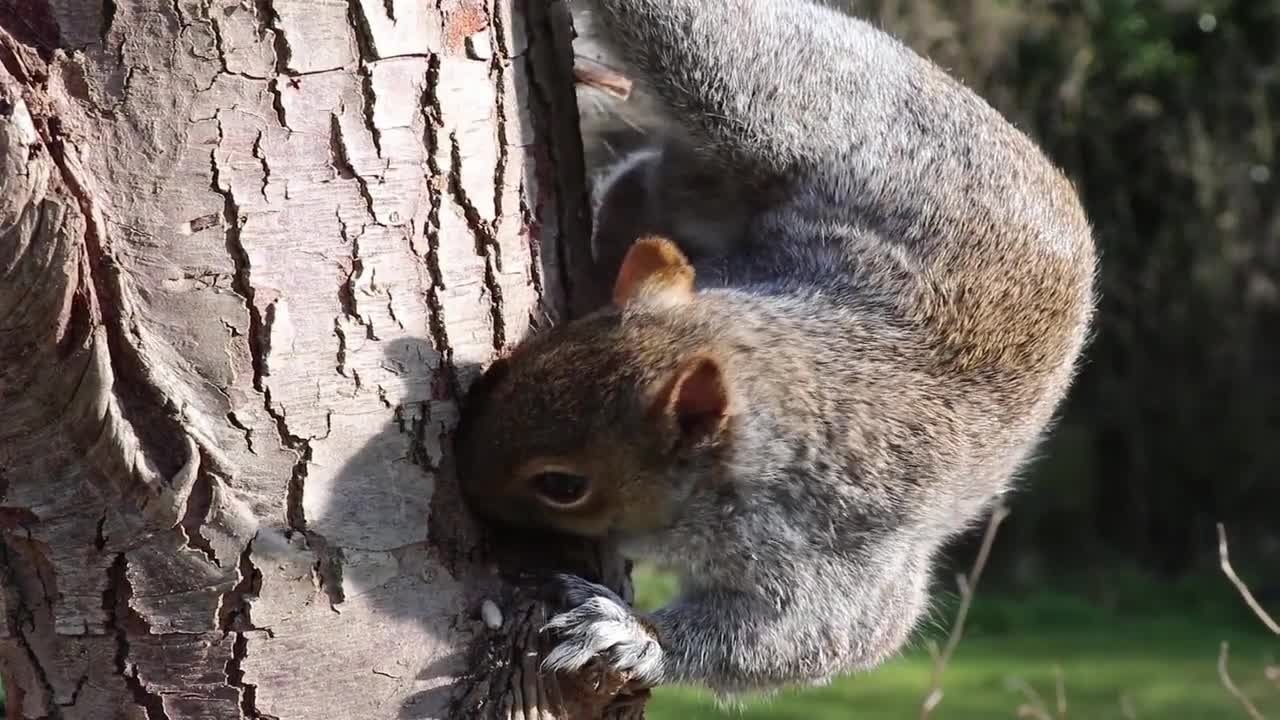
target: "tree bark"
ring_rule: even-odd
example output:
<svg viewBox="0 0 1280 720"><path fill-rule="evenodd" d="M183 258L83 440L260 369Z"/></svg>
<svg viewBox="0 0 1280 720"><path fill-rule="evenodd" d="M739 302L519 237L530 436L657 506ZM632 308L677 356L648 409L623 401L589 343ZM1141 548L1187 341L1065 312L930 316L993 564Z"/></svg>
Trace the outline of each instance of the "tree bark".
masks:
<svg viewBox="0 0 1280 720"><path fill-rule="evenodd" d="M485 0L3 0L0 4L0 610L0 668L12 718L261 718L594 717L642 713L642 698L616 678L543 678L536 671L539 623L549 608L535 593L541 567L568 567L628 591L622 562L606 549L542 538L507 544L475 525L461 504L450 466L449 437L461 393L482 367L529 332L591 305L598 293L584 271L587 216L570 62L568 16L560 2Z"/></svg>

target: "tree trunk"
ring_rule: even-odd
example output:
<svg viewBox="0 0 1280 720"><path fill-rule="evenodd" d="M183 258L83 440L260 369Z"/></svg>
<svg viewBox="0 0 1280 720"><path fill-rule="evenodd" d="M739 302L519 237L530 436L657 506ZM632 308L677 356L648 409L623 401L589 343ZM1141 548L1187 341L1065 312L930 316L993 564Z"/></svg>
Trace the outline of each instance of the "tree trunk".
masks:
<svg viewBox="0 0 1280 720"><path fill-rule="evenodd" d="M544 678L537 675L538 623L549 611L518 571L567 566L627 591L622 563L600 547L546 540L505 545L469 520L450 472L449 438L460 394L485 364L532 329L590 305L596 293L585 274L586 207L570 65L568 17L560 3L495 0L4 0L0 5L0 412L0 665L11 718L253 718L600 717L613 696L637 697L613 678ZM640 703L615 704L607 714L640 714Z"/></svg>

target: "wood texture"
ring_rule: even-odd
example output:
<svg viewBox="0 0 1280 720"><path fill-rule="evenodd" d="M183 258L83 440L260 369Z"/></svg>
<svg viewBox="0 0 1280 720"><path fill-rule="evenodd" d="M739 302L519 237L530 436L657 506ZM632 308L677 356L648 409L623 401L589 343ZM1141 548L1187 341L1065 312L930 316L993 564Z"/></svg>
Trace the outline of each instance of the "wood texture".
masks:
<svg viewBox="0 0 1280 720"><path fill-rule="evenodd" d="M598 717L620 687L536 676L536 623L547 607L509 572L568 563L624 588L621 561L598 548L551 545L524 556L482 533L463 510L449 467L448 439L461 391L483 366L526 334L583 307L586 215L565 9L558 3L487 0L18 0L0 5L0 574L0 667L14 717L82 719ZM504 616L496 628L480 619L485 599ZM641 712L632 705L608 711L617 717Z"/></svg>

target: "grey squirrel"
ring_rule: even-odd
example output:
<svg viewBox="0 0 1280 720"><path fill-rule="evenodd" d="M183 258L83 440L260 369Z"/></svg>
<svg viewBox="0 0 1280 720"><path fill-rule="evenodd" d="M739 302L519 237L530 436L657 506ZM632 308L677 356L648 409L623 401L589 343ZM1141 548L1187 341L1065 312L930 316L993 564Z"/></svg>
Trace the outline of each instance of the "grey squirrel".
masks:
<svg viewBox="0 0 1280 720"><path fill-rule="evenodd" d="M594 245L598 271L616 279L611 305L522 342L474 383L455 436L459 477L473 509L494 521L610 539L628 556L679 570L683 580L679 598L653 613L640 614L607 589L572 576L563 579L570 608L547 625L556 642L544 666L574 672L595 658L647 685L700 684L726 694L765 689L872 667L900 649L924 610L931 563L941 544L979 519L1044 435L1071 380L1094 314L1095 254L1091 230L1073 187L1034 144L974 93L872 25L806 0L593 0L591 6L615 48L680 123L680 132L626 159L599 190Z"/></svg>

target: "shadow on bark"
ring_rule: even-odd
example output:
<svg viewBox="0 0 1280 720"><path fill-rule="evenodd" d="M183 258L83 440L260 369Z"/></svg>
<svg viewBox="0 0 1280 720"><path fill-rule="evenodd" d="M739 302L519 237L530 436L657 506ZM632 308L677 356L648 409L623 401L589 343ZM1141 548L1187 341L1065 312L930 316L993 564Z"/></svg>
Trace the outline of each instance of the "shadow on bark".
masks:
<svg viewBox="0 0 1280 720"><path fill-rule="evenodd" d="M307 516L302 536L319 560L317 571L335 613L351 598L359 597L375 615L389 622L421 622L421 631L439 630L428 619L439 620L429 601L405 602L406 595L441 593L441 582L459 589L457 615L478 627L465 646L414 671L417 683L440 683L404 699L398 716L407 720L448 708L447 718L510 717L607 718L641 718L648 691L627 686L625 680L593 667L576 676L545 676L537 671L542 658L550 649L539 629L561 605L550 579L556 572L571 572L608 586L630 600L629 566L608 548L585 540L552 534L509 530L484 525L467 510L453 469L450 442L443 443L438 457L423 441L436 421L428 408L406 407L337 472L325 502L317 504ZM345 495L344 487L365 488L371 468L387 462L386 444L403 443L408 436L408 452L399 462L411 463L434 482L431 494L427 541L418 546L393 549L397 572L378 573L377 565L388 561L380 557L369 567L371 555L346 544L336 545L314 528L340 530L358 499ZM420 346L420 340L404 339L387 343L386 361L395 363ZM477 378L483 368L474 364L461 364L452 373L463 378ZM392 586L407 582L420 586L410 591ZM430 576L441 569L449 578Z"/></svg>

